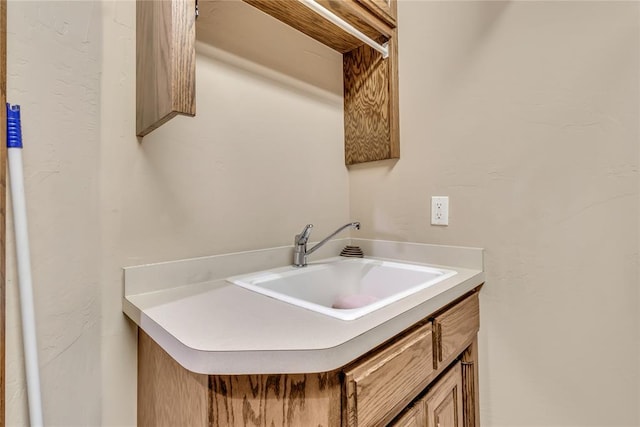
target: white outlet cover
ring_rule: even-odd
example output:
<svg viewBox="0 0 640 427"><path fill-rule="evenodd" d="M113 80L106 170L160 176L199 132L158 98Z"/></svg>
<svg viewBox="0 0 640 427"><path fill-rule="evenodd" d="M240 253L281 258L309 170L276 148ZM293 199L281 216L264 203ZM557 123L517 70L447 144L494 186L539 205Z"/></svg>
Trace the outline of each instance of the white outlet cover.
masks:
<svg viewBox="0 0 640 427"><path fill-rule="evenodd" d="M431 225L448 225L449 221L449 196L433 196L431 200Z"/></svg>

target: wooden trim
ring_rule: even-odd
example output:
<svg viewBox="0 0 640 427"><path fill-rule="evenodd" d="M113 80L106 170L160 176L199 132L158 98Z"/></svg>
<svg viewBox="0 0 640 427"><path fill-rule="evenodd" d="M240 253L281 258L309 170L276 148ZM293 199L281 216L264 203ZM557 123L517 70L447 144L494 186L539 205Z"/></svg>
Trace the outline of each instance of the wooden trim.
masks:
<svg viewBox="0 0 640 427"><path fill-rule="evenodd" d="M471 345L465 351L462 356L462 360L463 406L464 417L463 422L463 427L479 427L479 393L478 370L478 341L476 336Z"/></svg>
<svg viewBox="0 0 640 427"><path fill-rule="evenodd" d="M6 362L5 357L6 352L5 343L6 311L6 304L5 300L6 292L5 267L6 235L5 225L6 221L6 109L5 105L6 101L6 0L0 0L0 172L0 215L0 426L5 426L5 390L6 386L5 367Z"/></svg>
<svg viewBox="0 0 640 427"><path fill-rule="evenodd" d="M434 322L433 321L434 339L434 354L433 359L434 369L437 369L439 364L442 360L442 328L440 323Z"/></svg>
<svg viewBox="0 0 640 427"><path fill-rule="evenodd" d="M399 81L398 58L398 44L397 29L394 29L391 37L389 43L390 54L388 59L389 63L389 122L389 155L391 159L395 159L400 158L400 129L399 122L400 118L399 113Z"/></svg>

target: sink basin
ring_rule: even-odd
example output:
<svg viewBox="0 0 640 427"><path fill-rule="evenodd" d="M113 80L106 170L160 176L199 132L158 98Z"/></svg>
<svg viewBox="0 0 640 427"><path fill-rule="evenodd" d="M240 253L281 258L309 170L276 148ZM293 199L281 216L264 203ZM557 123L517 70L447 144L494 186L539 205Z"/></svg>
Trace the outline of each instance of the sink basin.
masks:
<svg viewBox="0 0 640 427"><path fill-rule="evenodd" d="M279 300L342 320L353 320L431 286L457 274L455 271L399 262L364 258L334 258L322 262L314 263L302 268L286 267L231 277L227 279L231 283Z"/></svg>

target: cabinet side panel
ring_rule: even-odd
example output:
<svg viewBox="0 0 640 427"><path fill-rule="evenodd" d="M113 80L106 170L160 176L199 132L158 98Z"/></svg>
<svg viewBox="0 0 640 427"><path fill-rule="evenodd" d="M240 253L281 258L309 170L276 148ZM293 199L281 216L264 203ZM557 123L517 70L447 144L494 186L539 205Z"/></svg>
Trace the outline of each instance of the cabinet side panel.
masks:
<svg viewBox="0 0 640 427"><path fill-rule="evenodd" d="M384 60L381 55L368 46L365 45L344 54L343 59L344 90L345 161L347 165L391 158L390 143L391 128L390 117L390 108L389 77L391 56Z"/></svg>
<svg viewBox="0 0 640 427"><path fill-rule="evenodd" d="M209 391L208 376L191 372L182 367L151 339L147 334L139 329L138 342L138 426L209 426L209 414L207 408Z"/></svg>
<svg viewBox="0 0 640 427"><path fill-rule="evenodd" d="M171 91L171 71L170 35L172 31L171 24L171 2L146 0L137 0L136 9L136 89L137 103L136 118L138 135L144 135L156 127L157 122L164 120L172 112Z"/></svg>
<svg viewBox="0 0 640 427"><path fill-rule="evenodd" d="M194 115L195 109L195 0L156 1L152 0L137 0L136 19L136 94L137 98L136 127L138 136L144 136L177 114Z"/></svg>
<svg viewBox="0 0 640 427"><path fill-rule="evenodd" d="M340 384L337 373L321 373L319 374L305 374L287 375L281 374L267 375L211 376L211 401L213 426L315 426L332 427L341 425Z"/></svg>

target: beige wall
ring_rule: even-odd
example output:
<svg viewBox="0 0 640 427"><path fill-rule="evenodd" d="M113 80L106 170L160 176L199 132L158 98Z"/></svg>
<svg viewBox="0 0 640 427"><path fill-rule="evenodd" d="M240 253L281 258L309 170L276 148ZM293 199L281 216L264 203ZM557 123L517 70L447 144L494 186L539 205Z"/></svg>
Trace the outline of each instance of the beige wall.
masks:
<svg viewBox="0 0 640 427"><path fill-rule="evenodd" d="M198 26L198 118L177 118L139 142L135 139L135 4L131 1L38 2L9 0L9 100L23 105L27 185L46 422L50 425L134 425L135 417L136 332L121 312L122 266L288 244L304 222L315 222L318 237L351 218L363 221L361 236L486 247L487 284L483 290L481 398L484 426L639 425L638 210L638 5L634 3L580 2L433 2L400 0L401 160L347 168L343 167L341 56L237 2L204 3ZM13 260L8 261L8 425L27 424ZM430 195L451 196L451 224L447 229L428 226Z"/></svg>
<svg viewBox="0 0 640 427"><path fill-rule="evenodd" d="M633 2L443 2L401 1L399 9L400 34L401 160L351 168L351 215L363 221L363 232L367 237L485 247L487 282L481 295L481 411L484 426L639 426L639 355L638 256L639 54L640 50L639 3ZM432 195L449 195L452 201L449 227L429 226L429 200Z"/></svg>
<svg viewBox="0 0 640 427"><path fill-rule="evenodd" d="M99 423L101 402L101 338L99 185L100 149L100 124L101 16L99 3L85 2L52 3L48 2L8 1L8 102L22 105L25 181L30 233L37 327L45 419L50 425L83 425ZM26 425L26 393L23 375L22 348L13 247L13 228L8 222L7 279L7 353L6 420L8 425Z"/></svg>
<svg viewBox="0 0 640 427"><path fill-rule="evenodd" d="M241 3L202 4L198 28L210 21L215 7L214 31L199 31L197 67L198 91L198 118L177 118L139 143L135 136L135 3L131 1L92 2L39 2L9 1L9 99L22 104L25 136L30 143L25 152L39 328L43 370L44 417L48 425L135 425L136 363L135 331L121 312L122 266L290 244L294 235L308 222L315 223L314 235L320 237L349 219L348 174L343 159L341 56ZM25 425L27 420L15 286L14 266L9 264L8 425Z"/></svg>

